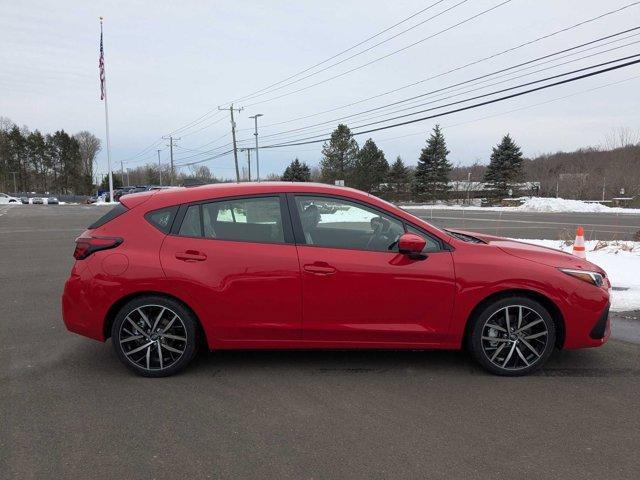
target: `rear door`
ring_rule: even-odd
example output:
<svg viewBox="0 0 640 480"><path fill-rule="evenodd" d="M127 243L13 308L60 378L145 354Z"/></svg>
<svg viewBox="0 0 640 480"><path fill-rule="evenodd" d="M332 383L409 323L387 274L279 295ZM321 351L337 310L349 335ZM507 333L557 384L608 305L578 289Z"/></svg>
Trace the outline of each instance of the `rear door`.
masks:
<svg viewBox="0 0 640 480"><path fill-rule="evenodd" d="M303 339L331 343L372 344L438 344L445 340L452 311L454 295L454 274L451 254L438 239L407 225L401 220L369 206L339 197L290 195L289 205L293 214L303 283ZM417 260L398 253L397 240L409 227L427 240L423 260Z"/></svg>
<svg viewBox="0 0 640 480"><path fill-rule="evenodd" d="M301 283L298 259L285 198L277 195L230 198L182 206L171 235L166 238L161 250L161 262L167 276L183 288L204 308L207 318L205 329L210 329L211 338L233 341L287 341L301 339Z"/></svg>

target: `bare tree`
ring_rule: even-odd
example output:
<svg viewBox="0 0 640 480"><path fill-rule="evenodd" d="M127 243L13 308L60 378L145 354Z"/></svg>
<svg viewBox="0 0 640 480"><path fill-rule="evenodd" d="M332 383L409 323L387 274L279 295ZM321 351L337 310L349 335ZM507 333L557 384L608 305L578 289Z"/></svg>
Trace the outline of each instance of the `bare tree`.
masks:
<svg viewBox="0 0 640 480"><path fill-rule="evenodd" d="M79 143L82 166L82 173L90 178L93 178L94 167L97 155L101 149L101 140L88 131L80 131L73 136Z"/></svg>
<svg viewBox="0 0 640 480"><path fill-rule="evenodd" d="M640 143L640 131L635 131L628 127L618 127L613 129L605 135L605 145L608 150L613 150L613 149L636 145Z"/></svg>

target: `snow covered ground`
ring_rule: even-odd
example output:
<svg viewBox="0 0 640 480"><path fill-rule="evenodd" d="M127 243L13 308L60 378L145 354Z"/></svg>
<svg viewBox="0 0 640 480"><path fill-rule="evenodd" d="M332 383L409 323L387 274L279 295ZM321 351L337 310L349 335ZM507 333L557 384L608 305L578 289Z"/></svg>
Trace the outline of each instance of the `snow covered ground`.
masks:
<svg viewBox="0 0 640 480"><path fill-rule="evenodd" d="M611 292L612 298L611 309L615 311L621 311L640 310L640 242L618 241L601 242L597 241L585 241L587 260L601 267L606 271L612 285L616 289ZM556 240L542 240L516 239L520 241L557 249L570 252L572 247L564 242Z"/></svg>
<svg viewBox="0 0 640 480"><path fill-rule="evenodd" d="M527 197L522 205L515 207L482 207L475 205L470 206L437 204L433 205L415 205L409 204L399 205L402 209L442 209L496 211L529 212L567 212L590 213L613 213L640 214L640 209L636 209L613 207L608 207L602 204L559 198L531 197Z"/></svg>

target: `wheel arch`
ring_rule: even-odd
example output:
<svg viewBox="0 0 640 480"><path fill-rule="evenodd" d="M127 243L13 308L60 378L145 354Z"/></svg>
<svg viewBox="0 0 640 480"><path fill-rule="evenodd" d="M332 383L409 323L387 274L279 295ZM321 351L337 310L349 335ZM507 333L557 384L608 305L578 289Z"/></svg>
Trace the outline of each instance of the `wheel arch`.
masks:
<svg viewBox="0 0 640 480"><path fill-rule="evenodd" d="M206 341L206 333L202 325L199 317L193 309L183 300L173 295L159 291L147 290L149 291L141 291L132 293L125 296L113 303L107 312L103 324L103 335L105 340L111 337L111 328L119 310L128 302L137 298L148 296L154 296L163 297L178 302L192 314L196 320L198 327L200 338Z"/></svg>
<svg viewBox="0 0 640 480"><path fill-rule="evenodd" d="M556 329L556 347L562 348L565 337L565 324L563 315L557 305L548 297L538 292L525 289L508 289L491 294L482 300L473 308L466 321L463 339L463 347L467 346L473 325L480 312L489 305L495 302L506 298L519 296L526 297L538 302L548 310L554 322Z"/></svg>

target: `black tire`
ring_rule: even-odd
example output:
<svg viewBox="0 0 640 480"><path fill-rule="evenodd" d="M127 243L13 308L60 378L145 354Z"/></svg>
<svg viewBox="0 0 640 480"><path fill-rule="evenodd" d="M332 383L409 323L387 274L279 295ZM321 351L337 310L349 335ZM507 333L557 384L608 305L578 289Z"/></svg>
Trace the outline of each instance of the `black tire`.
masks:
<svg viewBox="0 0 640 480"><path fill-rule="evenodd" d="M117 314L111 329L111 338L114 349L122 363L138 375L156 378L170 376L184 369L191 361L197 352L199 341L198 323L192 312L179 302L167 297L151 295L133 299L122 307ZM138 352L133 351L143 346L140 352L145 357L137 362ZM157 328L154 332L146 325L157 322ZM146 323L140 311L144 313L150 323ZM171 339L163 337L170 334ZM182 337L186 340L175 340ZM132 322L140 326L135 327ZM174 352L181 350L180 354ZM169 320L174 318L173 323Z"/></svg>
<svg viewBox="0 0 640 480"><path fill-rule="evenodd" d="M504 376L520 376L530 374L543 366L553 352L556 340L556 330L554 321L545 307L538 302L527 297L515 296L504 298L492 303L479 312L474 320L468 340L469 350L484 369L494 374ZM518 328L518 315L521 315L522 327L532 326L524 330ZM511 331L507 332L507 327L511 327Z"/></svg>

